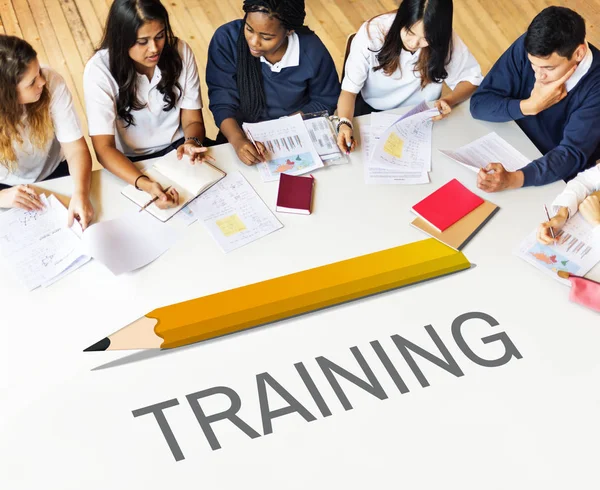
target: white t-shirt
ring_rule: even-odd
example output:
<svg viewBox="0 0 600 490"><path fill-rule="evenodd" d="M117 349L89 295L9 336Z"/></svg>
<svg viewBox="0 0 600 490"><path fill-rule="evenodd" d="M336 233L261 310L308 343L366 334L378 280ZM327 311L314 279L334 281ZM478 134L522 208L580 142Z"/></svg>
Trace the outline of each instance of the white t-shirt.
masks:
<svg viewBox="0 0 600 490"><path fill-rule="evenodd" d="M187 44L180 40L178 47L182 60L182 70L178 81L182 89L182 95L177 101L173 109L167 112L163 110L165 102L157 87L162 75L160 69L156 67L151 82L145 75L137 74L137 98L146 107L130 112L134 117L134 124L126 127L124 121L117 117L116 104L119 88L110 71L108 49L100 50L87 62L84 72L84 91L89 131L90 136L101 135L115 135L116 148L128 156L145 155L159 151L183 136L180 120L181 109L197 110L202 108L199 77L193 52Z"/></svg>
<svg viewBox="0 0 600 490"><path fill-rule="evenodd" d="M341 89L353 93L361 93L366 103L378 110L387 110L406 105L416 105L423 101L434 101L441 97L442 83L431 83L421 90L421 75L414 70L420 54L420 49L413 54L406 50L401 50L399 69L390 76L385 75L384 70L372 71L379 65L377 55L383 45L384 39L392 24L396 13L380 15L369 23L364 23L354 37L346 64L345 74ZM460 81L467 81L477 86L482 82L482 76L480 66L461 39L453 31L451 61L446 67L449 76L444 81L453 90Z"/></svg>
<svg viewBox="0 0 600 490"><path fill-rule="evenodd" d="M49 176L64 159L64 155L60 143L68 143L78 140L83 136L79 120L74 107L71 94L63 78L51 68L43 67L42 73L47 82L47 87L50 94L50 112L54 128L54 135L47 144L45 148L35 148L29 140L27 122L22 132L23 146L14 145L17 157L17 165L14 171L10 173L4 166L0 164L0 183L10 186L38 182Z"/></svg>

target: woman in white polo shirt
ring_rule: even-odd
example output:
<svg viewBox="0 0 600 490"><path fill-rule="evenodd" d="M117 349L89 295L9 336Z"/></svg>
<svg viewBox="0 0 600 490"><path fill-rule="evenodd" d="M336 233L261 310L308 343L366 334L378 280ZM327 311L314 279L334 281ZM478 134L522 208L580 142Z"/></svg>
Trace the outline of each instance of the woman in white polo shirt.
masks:
<svg viewBox="0 0 600 490"><path fill-rule="evenodd" d="M41 210L42 205L37 193L28 184L73 174L74 191L69 206L69 227L75 218L79 220L83 228L87 227L93 216L93 209L89 199L91 166L91 156L82 134L70 92L61 76L50 68L40 68L35 50L25 40L12 36L0 35L0 208L21 208L27 210Z"/></svg>
<svg viewBox="0 0 600 490"><path fill-rule="evenodd" d="M441 119L449 114L453 106L469 98L483 79L480 67L463 42L452 30L453 0L403 0L397 11L378 16L363 24L352 41L350 52L346 62L341 94L338 103L339 126L338 144L343 151L352 151L355 147L351 117L378 111L393 109L401 106L416 105L424 101L434 101L441 114L435 119ZM444 81L453 92L440 99Z"/></svg>
<svg viewBox="0 0 600 490"><path fill-rule="evenodd" d="M163 155L177 148L179 159L186 153L194 163L210 158L205 153L203 142L205 135L198 73L194 56L188 45L174 36L170 26L167 11L159 0L115 0L110 9L101 46L84 68L84 89L89 130L98 159L104 167L127 182L157 198L157 205L163 208L178 205L179 197L175 189L165 192L159 184L141 172L135 162Z"/></svg>

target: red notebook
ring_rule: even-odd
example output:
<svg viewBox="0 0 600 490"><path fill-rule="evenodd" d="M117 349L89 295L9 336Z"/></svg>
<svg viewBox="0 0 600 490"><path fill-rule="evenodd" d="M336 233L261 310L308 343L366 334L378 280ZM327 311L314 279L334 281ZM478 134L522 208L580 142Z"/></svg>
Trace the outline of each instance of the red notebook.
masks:
<svg viewBox="0 0 600 490"><path fill-rule="evenodd" d="M311 214L311 207L314 181L313 177L296 176L280 174L279 187L276 207L276 211L281 212L304 214Z"/></svg>
<svg viewBox="0 0 600 490"><path fill-rule="evenodd" d="M422 218L439 231L442 232L485 202L484 200L464 187L458 180L453 179L418 203L412 208L413 212Z"/></svg>

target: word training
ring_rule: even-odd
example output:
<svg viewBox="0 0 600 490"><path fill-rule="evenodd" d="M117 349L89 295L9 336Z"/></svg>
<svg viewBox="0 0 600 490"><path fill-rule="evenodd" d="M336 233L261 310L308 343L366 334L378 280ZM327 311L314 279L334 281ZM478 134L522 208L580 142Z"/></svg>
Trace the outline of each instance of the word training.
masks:
<svg viewBox="0 0 600 490"><path fill-rule="evenodd" d="M238 415L242 405L241 396L233 389L226 386L216 386L184 396L212 450L221 449L214 427L219 422L227 421L248 437L254 439L273 433L273 419L292 414L302 417L307 423L317 420L316 411L311 411L268 372L255 375L262 429L262 434ZM314 358L318 367L344 410L348 411L354 408L348 396L340 383L340 377L380 400L388 399L388 395L359 348L353 345L350 351L357 363L360 375L356 374L325 357L321 356ZM477 320L478 329L483 322L486 329L499 327L499 322L490 315L480 312L469 312L458 316L451 324L451 334L457 346L467 359L477 365L490 368L505 365L512 359L521 359L522 355L506 333L499 331L477 339L484 344L502 345L502 354L493 358L482 357L474 351L465 338L463 328L470 320ZM418 363L427 362L457 377L461 377L465 374L432 325L426 325L424 329L437 349L438 353L433 353L397 334L391 336L390 340L423 389L430 384ZM179 405L179 400L175 398L132 411L135 417L153 415L176 462L186 458L166 417L166 410ZM322 393L303 362L297 362L294 367L311 399L321 416L325 418L333 414ZM408 393L409 389L380 341L375 340L368 343L400 394ZM201 402L215 396L226 397L230 403L226 410L208 414ZM272 410L267 388L278 395L287 404L282 408Z"/></svg>

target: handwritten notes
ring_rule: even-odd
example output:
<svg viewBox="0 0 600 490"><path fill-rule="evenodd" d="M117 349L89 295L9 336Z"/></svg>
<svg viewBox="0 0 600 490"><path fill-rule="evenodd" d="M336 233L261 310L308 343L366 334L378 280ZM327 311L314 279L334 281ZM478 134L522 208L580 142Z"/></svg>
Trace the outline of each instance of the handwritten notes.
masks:
<svg viewBox="0 0 600 490"><path fill-rule="evenodd" d="M194 201L187 206L190 210L203 224L224 252L227 253L263 237L283 227L283 226L260 198L251 186L238 171L230 174Z"/></svg>
<svg viewBox="0 0 600 490"><path fill-rule="evenodd" d="M25 211L21 209L14 208L0 215L0 253L8 262L18 278L29 290L48 285L63 276L89 261L89 257L83 255L80 240L74 230L67 228L68 211L52 194L49 198L42 194L40 198L45 208L40 211Z"/></svg>

